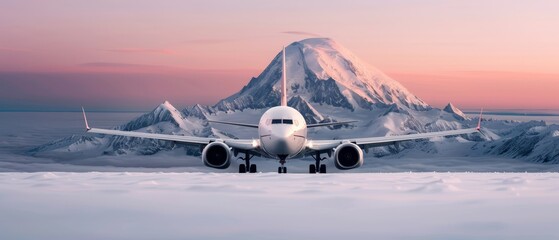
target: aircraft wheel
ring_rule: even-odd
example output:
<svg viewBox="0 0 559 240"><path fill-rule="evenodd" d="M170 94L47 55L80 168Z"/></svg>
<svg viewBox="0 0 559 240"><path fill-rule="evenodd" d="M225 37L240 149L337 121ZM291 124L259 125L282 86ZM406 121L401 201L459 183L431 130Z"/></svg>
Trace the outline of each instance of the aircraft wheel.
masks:
<svg viewBox="0 0 559 240"><path fill-rule="evenodd" d="M239 167L239 173L246 173L246 168L245 164L240 164Z"/></svg>
<svg viewBox="0 0 559 240"><path fill-rule="evenodd" d="M284 174L287 173L287 168L285 167L283 167L282 170Z"/></svg>
<svg viewBox="0 0 559 240"><path fill-rule="evenodd" d="M326 165L325 164L321 164L320 167L319 172L322 173L326 173Z"/></svg>
<svg viewBox="0 0 559 240"><path fill-rule="evenodd" d="M278 174L280 174L284 171L282 171L282 167L278 167Z"/></svg>
<svg viewBox="0 0 559 240"><path fill-rule="evenodd" d="M309 165L309 173L311 174L315 174L316 172L316 166L314 164L310 164L312 165Z"/></svg>
<svg viewBox="0 0 559 240"><path fill-rule="evenodd" d="M249 172L252 173L256 173L257 172L257 168L255 164L251 164L250 167Z"/></svg>

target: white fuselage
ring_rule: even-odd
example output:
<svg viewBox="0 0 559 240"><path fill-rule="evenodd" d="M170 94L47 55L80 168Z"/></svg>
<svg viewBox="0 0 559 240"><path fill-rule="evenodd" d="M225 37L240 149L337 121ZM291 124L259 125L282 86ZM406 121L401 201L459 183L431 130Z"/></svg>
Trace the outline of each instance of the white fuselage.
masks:
<svg viewBox="0 0 559 240"><path fill-rule="evenodd" d="M283 160L294 157L301 153L305 146L307 137L307 126L304 118L296 109L286 106L277 106L266 111L261 117L258 128L261 149L271 157Z"/></svg>

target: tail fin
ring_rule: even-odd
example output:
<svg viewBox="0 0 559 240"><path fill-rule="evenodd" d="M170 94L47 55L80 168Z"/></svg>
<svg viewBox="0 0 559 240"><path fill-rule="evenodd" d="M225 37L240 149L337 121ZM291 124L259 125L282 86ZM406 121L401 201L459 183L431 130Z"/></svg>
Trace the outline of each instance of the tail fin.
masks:
<svg viewBox="0 0 559 240"><path fill-rule="evenodd" d="M282 63L283 67L283 74L281 88L281 106L287 106L287 98L286 85L287 85L286 81L287 76L286 67L285 46L282 51L283 57Z"/></svg>

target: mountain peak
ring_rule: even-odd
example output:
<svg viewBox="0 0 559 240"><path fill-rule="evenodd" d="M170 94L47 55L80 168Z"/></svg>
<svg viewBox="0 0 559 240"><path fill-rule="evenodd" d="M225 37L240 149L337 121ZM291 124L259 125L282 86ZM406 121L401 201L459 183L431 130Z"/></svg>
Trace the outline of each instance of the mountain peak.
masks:
<svg viewBox="0 0 559 240"><path fill-rule="evenodd" d="M464 120L468 118L467 117L461 110L456 107L451 103L448 103L444 109L442 110L444 111L453 114L454 117L460 120Z"/></svg>
<svg viewBox="0 0 559 240"><path fill-rule="evenodd" d="M376 107L387 107L393 104L417 110L430 109L430 106L412 94L399 83L390 78L380 71L364 63L343 46L328 38L309 38L290 44L286 49L286 58L288 86L288 98L299 96L309 102L345 108L352 110L359 109L372 109ZM279 52L265 70L257 77L252 79L241 91L219 102L216 106L219 110L241 110L245 108L263 108L279 105L282 71L282 53Z"/></svg>
<svg viewBox="0 0 559 240"><path fill-rule="evenodd" d="M200 105L201 104L195 104L195 105L184 109L183 112L186 116L191 116L196 117L202 119L207 119L207 115L208 116L213 112L209 107Z"/></svg>
<svg viewBox="0 0 559 240"><path fill-rule="evenodd" d="M170 122L174 124L182 129L187 129L185 122L184 117L181 112L176 109L169 101L165 101L152 111L141 116L124 125L120 126L121 130L129 131L133 131L155 124L159 122Z"/></svg>

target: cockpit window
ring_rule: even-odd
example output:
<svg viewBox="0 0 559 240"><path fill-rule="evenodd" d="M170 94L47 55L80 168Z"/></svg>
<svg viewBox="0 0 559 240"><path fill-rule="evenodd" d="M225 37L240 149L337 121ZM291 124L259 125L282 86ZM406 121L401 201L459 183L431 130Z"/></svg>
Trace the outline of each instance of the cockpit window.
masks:
<svg viewBox="0 0 559 240"><path fill-rule="evenodd" d="M271 124L287 124L291 125L293 124L293 120L291 119L272 119Z"/></svg>
<svg viewBox="0 0 559 240"><path fill-rule="evenodd" d="M292 125L293 124L293 120L291 119L283 119L283 124L291 124Z"/></svg>

